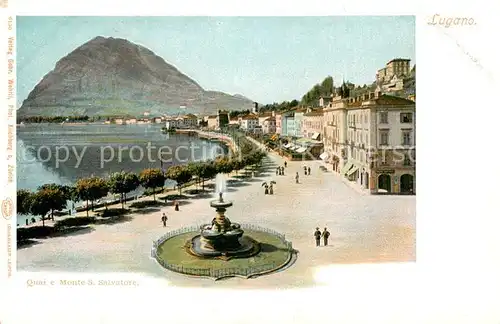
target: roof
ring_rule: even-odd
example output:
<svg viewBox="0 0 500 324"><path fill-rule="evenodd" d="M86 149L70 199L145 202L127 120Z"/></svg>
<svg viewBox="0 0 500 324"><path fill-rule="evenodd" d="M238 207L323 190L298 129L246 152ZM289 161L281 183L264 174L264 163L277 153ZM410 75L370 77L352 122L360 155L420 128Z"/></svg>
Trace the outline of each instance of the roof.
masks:
<svg viewBox="0 0 500 324"><path fill-rule="evenodd" d="M270 112L264 112L266 113L261 113L257 116L260 118L272 116L272 113Z"/></svg>
<svg viewBox="0 0 500 324"><path fill-rule="evenodd" d="M317 111L313 111L306 113L304 113L304 116L323 116L324 114L323 110L315 110Z"/></svg>
<svg viewBox="0 0 500 324"><path fill-rule="evenodd" d="M217 115L209 115L208 118L210 119L214 119L218 117Z"/></svg>
<svg viewBox="0 0 500 324"><path fill-rule="evenodd" d="M252 120L250 119L254 120L259 118L254 115L245 115L247 116L243 116L242 119L243 120Z"/></svg>
<svg viewBox="0 0 500 324"><path fill-rule="evenodd" d="M379 105L415 105L415 102L410 100L399 97L392 96L384 94L378 98L375 99L376 104Z"/></svg>
<svg viewBox="0 0 500 324"><path fill-rule="evenodd" d="M412 61L409 59L399 58L395 58L391 60L386 64L389 64L393 62L400 61Z"/></svg>
<svg viewBox="0 0 500 324"><path fill-rule="evenodd" d="M274 121L277 119L274 117L269 117L264 120L265 121Z"/></svg>

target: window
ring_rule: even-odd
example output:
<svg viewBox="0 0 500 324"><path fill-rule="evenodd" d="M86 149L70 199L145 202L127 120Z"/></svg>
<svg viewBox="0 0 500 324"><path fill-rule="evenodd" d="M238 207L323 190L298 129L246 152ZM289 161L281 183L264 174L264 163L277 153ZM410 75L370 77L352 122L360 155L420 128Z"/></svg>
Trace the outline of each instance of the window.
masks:
<svg viewBox="0 0 500 324"><path fill-rule="evenodd" d="M368 122L368 115L366 112L364 115L364 123L367 124Z"/></svg>
<svg viewBox="0 0 500 324"><path fill-rule="evenodd" d="M383 124L387 124L388 122L388 113L386 112L380 112L380 123Z"/></svg>
<svg viewBox="0 0 500 324"><path fill-rule="evenodd" d="M406 153L404 158L403 165L405 166L409 166L411 165L411 161L409 155L407 154Z"/></svg>
<svg viewBox="0 0 500 324"><path fill-rule="evenodd" d="M402 145L411 145L411 130L402 130Z"/></svg>
<svg viewBox="0 0 500 324"><path fill-rule="evenodd" d="M389 130L380 130L380 145L388 145L389 141Z"/></svg>
<svg viewBox="0 0 500 324"><path fill-rule="evenodd" d="M412 113L401 113L400 116L400 122L403 123L411 123L412 121Z"/></svg>

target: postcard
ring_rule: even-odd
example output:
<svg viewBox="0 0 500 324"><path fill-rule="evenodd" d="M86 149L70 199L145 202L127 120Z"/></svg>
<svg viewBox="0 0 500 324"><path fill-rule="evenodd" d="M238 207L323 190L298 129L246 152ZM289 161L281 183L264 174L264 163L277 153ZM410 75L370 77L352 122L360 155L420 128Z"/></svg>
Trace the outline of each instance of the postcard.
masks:
<svg viewBox="0 0 500 324"><path fill-rule="evenodd" d="M8 244L2 274L18 294L9 317L0 318L1 322L66 322L72 318L85 323L148 322L307 323L313 321L350 323L369 322L411 322L410 301L394 297L407 291L417 292L417 197L427 188L417 185L431 160L419 156L418 178L416 149L428 111L441 108L428 105L428 94L417 111L417 15L227 16L123 16L25 15L12 11L2 18L5 57L2 71L4 98L4 159L2 221ZM447 17L435 14L419 24L448 31L477 26L474 17ZM380 312L381 298L400 307L397 313ZM58 293L67 301L53 300ZM49 313L33 311L39 307Z"/></svg>

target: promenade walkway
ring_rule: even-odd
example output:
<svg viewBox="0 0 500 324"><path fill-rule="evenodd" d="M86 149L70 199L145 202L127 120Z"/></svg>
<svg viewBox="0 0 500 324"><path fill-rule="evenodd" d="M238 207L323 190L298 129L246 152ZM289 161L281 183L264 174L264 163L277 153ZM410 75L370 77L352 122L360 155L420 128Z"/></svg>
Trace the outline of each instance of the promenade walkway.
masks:
<svg viewBox="0 0 500 324"><path fill-rule="evenodd" d="M209 207L209 201L216 196L189 199L184 201L179 212L175 212L171 206L155 210L149 213L132 215L126 221L114 224L93 226L92 230L79 234L42 240L37 244L18 250L18 270L24 271L132 272L163 278L175 285L194 286L281 288L313 285L315 270L325 265L382 262L402 262L415 260L415 196L373 196L360 194L331 172L324 172L319 169L320 161L289 161L284 176L275 176L276 166L283 165L284 159L271 152L265 160L266 170L253 179L229 181L225 199L231 200L235 203L227 212L227 217L237 223L250 223L273 229L284 234L299 252L297 260L292 266L284 271L250 280L235 278L219 282L213 282L207 279L193 279L162 269L150 256L151 243L166 231L210 221L214 215L214 210ZM327 227L331 234L328 247L315 247L313 233L316 227ZM276 180L275 195L265 195L261 183L270 180ZM311 165L311 176L303 176L303 165ZM167 228L162 227L161 216L163 212L168 214ZM299 171L300 183L295 184L294 173Z"/></svg>

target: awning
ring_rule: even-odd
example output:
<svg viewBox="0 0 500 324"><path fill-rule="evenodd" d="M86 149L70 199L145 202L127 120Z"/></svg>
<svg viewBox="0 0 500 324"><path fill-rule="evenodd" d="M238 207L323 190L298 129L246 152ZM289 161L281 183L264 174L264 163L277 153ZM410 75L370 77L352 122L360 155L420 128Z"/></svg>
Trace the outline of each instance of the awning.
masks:
<svg viewBox="0 0 500 324"><path fill-rule="evenodd" d="M351 176L354 173L359 169L359 167L355 165L354 164L352 168L348 170L347 175L347 176Z"/></svg>
<svg viewBox="0 0 500 324"><path fill-rule="evenodd" d="M341 170L341 172L340 172L342 175L346 173L353 165L353 163L351 162L347 162Z"/></svg>
<svg viewBox="0 0 500 324"><path fill-rule="evenodd" d="M317 133L317 132L313 134L311 138L315 140L319 140L318 139L320 135L320 133Z"/></svg>
<svg viewBox="0 0 500 324"><path fill-rule="evenodd" d="M319 156L320 158L320 159L324 160L328 159L329 156L328 152L324 152Z"/></svg>
<svg viewBox="0 0 500 324"><path fill-rule="evenodd" d="M307 149L303 147L301 147L297 149L296 152L298 153L302 153L306 151Z"/></svg>

